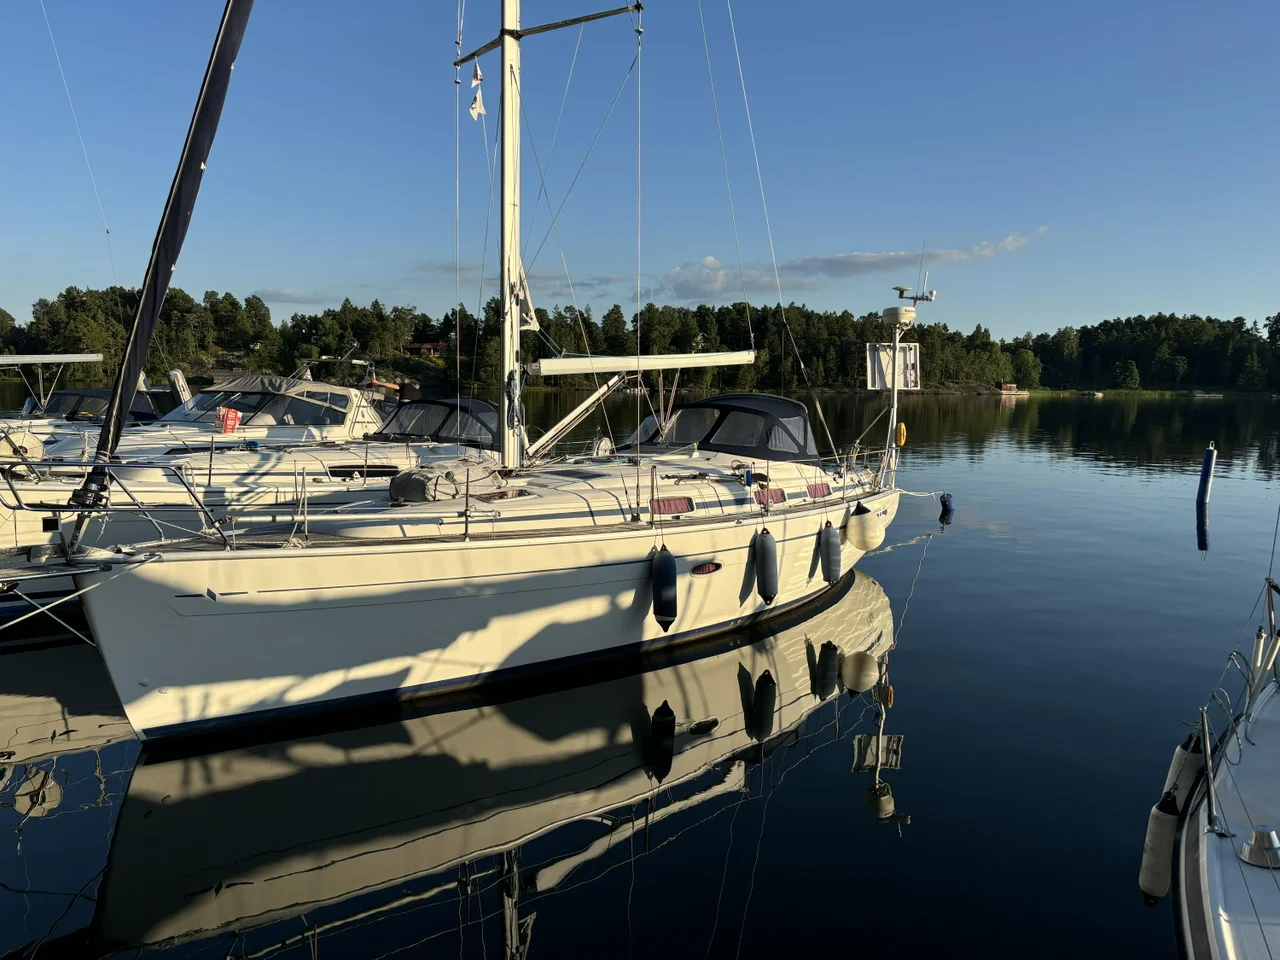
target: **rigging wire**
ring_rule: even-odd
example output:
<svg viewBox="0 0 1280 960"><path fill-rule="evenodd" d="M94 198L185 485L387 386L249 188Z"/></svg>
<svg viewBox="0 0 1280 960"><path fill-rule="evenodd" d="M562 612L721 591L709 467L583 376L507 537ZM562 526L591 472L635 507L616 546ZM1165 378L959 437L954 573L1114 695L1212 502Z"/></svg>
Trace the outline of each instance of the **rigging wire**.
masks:
<svg viewBox="0 0 1280 960"><path fill-rule="evenodd" d="M726 0L734 50L743 98L753 158L756 170L777 293L780 315L785 332L783 338L784 358L781 364L785 383L785 338L789 336L805 385L813 395L814 403L832 451L836 449L830 430L820 403L809 379L808 373L787 317L782 295L780 278L770 220L768 212L762 173L749 105L744 73L732 10L732 0Z"/></svg>
<svg viewBox="0 0 1280 960"><path fill-rule="evenodd" d="M733 845L733 832L737 817L744 802L740 801L734 805L734 812L728 828L728 844L726 849L724 865L716 905L706 956L709 960L715 939L726 880L729 869L730 857Z"/></svg>
<svg viewBox="0 0 1280 960"><path fill-rule="evenodd" d="M553 220L551 228L555 233L556 241L570 294L574 312L582 338L586 357L591 357L590 342L586 332L563 245L559 236L557 223ZM520 104L521 113L528 136L535 167L540 182L539 199L545 196L549 213L551 213L551 201L545 178L545 170L539 158L532 133L532 125L523 106L523 98L517 79L516 89ZM564 351L546 332L539 328L538 334L556 353L562 355ZM607 410L602 403L601 407L611 444L616 444L609 419ZM600 388L598 374L592 369L593 382L596 389Z"/></svg>
<svg viewBox="0 0 1280 960"><path fill-rule="evenodd" d="M578 56L581 42L586 24L583 23L580 28L570 65L564 91L548 153L547 162L548 170L552 161L572 79ZM532 233L532 228L537 216L539 208L538 203L546 189L544 181L539 188L539 195L535 199L525 239L525 246L523 253L527 253Z"/></svg>
<svg viewBox="0 0 1280 960"><path fill-rule="evenodd" d="M557 220L582 173L629 80L632 72L638 70L639 52L633 60L624 77L575 174L571 181L553 218L552 225ZM526 270L531 269L536 262L544 245L551 235L552 230L549 226L533 256L525 265Z"/></svg>
<svg viewBox="0 0 1280 960"><path fill-rule="evenodd" d="M709 45L701 0L697 0L697 6L709 79L710 90L724 175L736 255L738 263L743 300L746 307L746 317L751 349L755 348L754 333L751 321L751 311L745 283L745 271L742 257L735 211L733 202L729 172L716 91L709 49Z"/></svg>
<svg viewBox="0 0 1280 960"><path fill-rule="evenodd" d="M895 645L901 633L909 607L918 579L920 575L928 548L934 535L932 532L926 535L923 549L916 573L912 581L909 593L901 614L895 634Z"/></svg>
<svg viewBox="0 0 1280 960"><path fill-rule="evenodd" d="M93 170L72 97L51 26L44 0L40 0L40 5L56 63L62 83L95 198L104 227L112 279L120 322L124 324L123 310L119 295L119 287L110 228L103 203Z"/></svg>
<svg viewBox="0 0 1280 960"><path fill-rule="evenodd" d="M83 136L66 76L61 61L44 0L40 0L40 5L63 86L94 194L100 213L107 239L107 244L112 270L113 284L115 284L115 266L111 240L111 235L104 207Z"/></svg>

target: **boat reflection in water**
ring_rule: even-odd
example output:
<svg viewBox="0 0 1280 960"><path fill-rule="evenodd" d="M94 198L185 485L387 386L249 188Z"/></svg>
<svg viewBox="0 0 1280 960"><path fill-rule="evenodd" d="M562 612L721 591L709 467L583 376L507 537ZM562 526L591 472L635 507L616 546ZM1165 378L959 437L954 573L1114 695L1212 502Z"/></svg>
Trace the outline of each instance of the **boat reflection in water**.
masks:
<svg viewBox="0 0 1280 960"><path fill-rule="evenodd" d="M0 941L0 955L46 937L40 953L104 952L147 945L220 956L277 956L323 948L332 955L381 955L407 948L525 956L541 899L613 874L634 881L635 862L721 812L726 824L743 801L778 791L784 778L818 749L843 744L842 769L875 770L874 781L856 776L876 817L897 817L876 786L901 753L901 738L881 737L894 623L888 599L877 581L859 572L825 595L821 604L720 641L618 666L609 678L527 697L400 718L391 723L191 756L164 756L126 744L138 758L119 806L107 856L59 885L70 895L84 884L82 903L54 926ZM731 951L747 909L721 917L702 914L696 936ZM59 800L67 820L92 807L102 787L87 780L66 786ZM549 929L539 950L549 956L578 951ZM581 901L616 915L596 884ZM626 890L627 924L609 928L624 951L631 915ZM785 747L785 766L761 765ZM688 882L671 876L672 897Z"/></svg>

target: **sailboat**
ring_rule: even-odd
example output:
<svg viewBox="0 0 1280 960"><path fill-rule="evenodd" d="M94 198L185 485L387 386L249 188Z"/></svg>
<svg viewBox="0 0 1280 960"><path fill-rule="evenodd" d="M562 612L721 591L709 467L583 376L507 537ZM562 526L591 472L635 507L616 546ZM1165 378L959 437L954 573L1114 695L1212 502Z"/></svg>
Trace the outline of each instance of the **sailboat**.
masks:
<svg viewBox="0 0 1280 960"><path fill-rule="evenodd" d="M822 458L805 404L782 397L738 393L695 401L644 422L620 451L604 456L554 457L552 447L583 416L582 407L528 446L519 399L523 376L589 372L607 377L596 397L647 371L750 363L752 352L625 357L555 357L521 367L518 348L522 319L531 313L520 254L520 44L525 36L633 10L628 8L522 29L519 0L502 0L501 35L459 63L500 47L502 64L501 213L502 389L496 464L438 462L394 478L382 502L306 518L306 535L297 536L300 517L271 517L293 525L276 534L241 516L227 542L177 541L72 555L86 616L133 728L146 740L449 691L503 679L535 676L628 651L683 642L779 615L833 588L867 551L878 546L898 510L895 375L885 448ZM896 339L914 319L914 306L889 308ZM89 507L109 481L105 463L80 500ZM108 422L97 450L100 462L113 451L119 432ZM223 98L202 95L192 130L215 121L200 112ZM227 14L243 33L248 11L230 0ZM229 81L229 64L205 77Z"/></svg>
<svg viewBox="0 0 1280 960"><path fill-rule="evenodd" d="M1249 652L1233 651L1186 739L1176 746L1158 802L1150 809L1139 872L1139 885L1144 901L1151 907L1172 892L1174 927L1179 956L1192 960L1274 957L1280 945L1280 885L1276 871L1280 869L1280 788L1274 753L1280 743L1280 673L1277 669L1280 640L1275 611L1280 589L1269 568L1261 589L1262 617Z"/></svg>

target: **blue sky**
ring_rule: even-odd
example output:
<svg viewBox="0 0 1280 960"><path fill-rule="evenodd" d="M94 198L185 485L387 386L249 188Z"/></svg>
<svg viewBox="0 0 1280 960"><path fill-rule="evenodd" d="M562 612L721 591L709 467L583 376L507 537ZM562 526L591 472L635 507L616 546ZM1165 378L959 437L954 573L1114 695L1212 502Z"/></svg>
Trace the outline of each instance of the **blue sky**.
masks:
<svg viewBox="0 0 1280 960"><path fill-rule="evenodd" d="M860 313L887 305L893 284L915 285L922 243L939 298L927 316L967 330L980 321L1002 336L1161 310L1259 319L1280 309L1271 279L1280 246L1280 126L1268 53L1280 26L1280 3L884 3L736 1L733 8L785 299ZM259 0L252 16L175 283L198 297L206 288L264 295L278 320L342 301L412 303L436 316L454 300L454 47L457 7L447 0L352 2ZM117 280L138 285L221 11L221 2L45 0L110 226ZM113 280L107 245L38 0L12 0L0 12L0 305L24 320L33 301L70 285L104 286ZM742 295L696 4L691 0L654 0L645 9L641 81L642 181L641 287L659 302L729 301ZM570 303L565 263L580 305L634 304L636 280L636 76L633 72L543 251L529 269L536 304ZM552 157L548 155L579 33L577 28L525 40L524 218L535 249L551 217L538 195L538 156L558 206L635 55L635 36L625 16L586 26ZM777 300L725 3L703 0L750 299ZM482 127L465 114L472 90L464 81L462 99L462 301L478 302L488 188ZM525 0L523 22L528 26L609 6L579 0ZM470 0L462 46L477 47L497 32L497 1ZM496 132L499 70L493 54L483 61L490 145Z"/></svg>

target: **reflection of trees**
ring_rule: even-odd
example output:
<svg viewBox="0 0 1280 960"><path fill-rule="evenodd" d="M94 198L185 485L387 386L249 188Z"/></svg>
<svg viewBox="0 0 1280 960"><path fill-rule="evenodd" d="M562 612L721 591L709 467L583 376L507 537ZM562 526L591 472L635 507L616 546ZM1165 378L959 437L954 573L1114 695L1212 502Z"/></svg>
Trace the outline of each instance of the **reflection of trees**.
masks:
<svg viewBox="0 0 1280 960"><path fill-rule="evenodd" d="M1280 405L1267 400L1206 400L1146 398L1136 395L1111 398L1029 397L1005 408L996 397L906 394L902 399L901 419L907 424L912 457L930 459L964 453L976 456L991 442L1011 442L1018 446L1125 466L1180 472L1198 471L1205 445L1215 442L1224 470L1254 466L1267 478L1280 476ZM862 442L869 447L882 444L888 424L884 417L875 422L887 405L887 396L858 393L821 395L821 403L837 446L846 447L876 422ZM555 390L525 394L528 422L548 427L586 395ZM609 400L608 413L614 436L622 440L635 428L636 397L626 396ZM604 430L604 418L598 413L574 433L578 437L592 436L597 428ZM813 420L821 448L826 446L816 415ZM649 415L649 402L640 397L641 416ZM798 397L805 400L812 410L812 397Z"/></svg>

